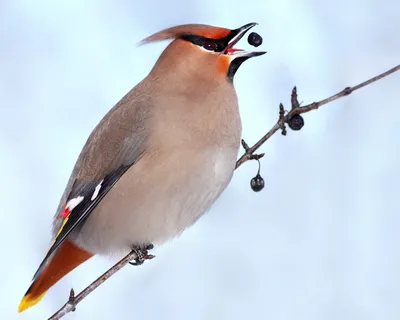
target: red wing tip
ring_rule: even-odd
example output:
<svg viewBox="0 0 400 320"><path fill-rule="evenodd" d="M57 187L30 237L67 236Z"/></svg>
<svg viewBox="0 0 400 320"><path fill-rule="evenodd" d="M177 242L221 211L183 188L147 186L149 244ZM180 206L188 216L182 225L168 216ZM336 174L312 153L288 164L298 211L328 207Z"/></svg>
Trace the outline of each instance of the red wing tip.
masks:
<svg viewBox="0 0 400 320"><path fill-rule="evenodd" d="M66 208L60 213L60 217L65 218L69 215L71 211L67 208Z"/></svg>

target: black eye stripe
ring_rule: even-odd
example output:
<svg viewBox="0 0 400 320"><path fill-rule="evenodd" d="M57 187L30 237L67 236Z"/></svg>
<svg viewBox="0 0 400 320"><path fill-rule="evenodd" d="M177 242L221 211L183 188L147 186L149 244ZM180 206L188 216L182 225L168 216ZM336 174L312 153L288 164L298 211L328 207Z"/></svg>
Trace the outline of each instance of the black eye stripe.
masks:
<svg viewBox="0 0 400 320"><path fill-rule="evenodd" d="M189 34L180 36L182 40L183 39L192 43L200 46L203 47L205 46L207 42L211 42L215 44L216 48L212 51L218 52L222 52L227 46L230 40L235 37L238 33L240 29L235 29L230 32L226 37L219 39L213 39L205 37L194 35Z"/></svg>
<svg viewBox="0 0 400 320"><path fill-rule="evenodd" d="M225 47L226 47L229 40L228 41L224 41L224 39L212 39L204 37L193 35L185 35L180 38L202 47L205 47L212 43L215 45L215 49L212 51L219 52L223 51Z"/></svg>

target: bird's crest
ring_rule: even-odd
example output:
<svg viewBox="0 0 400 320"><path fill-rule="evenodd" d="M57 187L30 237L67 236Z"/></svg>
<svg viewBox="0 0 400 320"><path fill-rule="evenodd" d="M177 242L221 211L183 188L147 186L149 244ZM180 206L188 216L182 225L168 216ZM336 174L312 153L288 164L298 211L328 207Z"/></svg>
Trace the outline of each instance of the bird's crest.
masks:
<svg viewBox="0 0 400 320"><path fill-rule="evenodd" d="M138 45L159 41L172 39L176 39L186 35L195 35L213 39L220 39L225 37L232 31L225 28L201 24L186 24L184 25L180 25L168 28L158 32L142 40Z"/></svg>

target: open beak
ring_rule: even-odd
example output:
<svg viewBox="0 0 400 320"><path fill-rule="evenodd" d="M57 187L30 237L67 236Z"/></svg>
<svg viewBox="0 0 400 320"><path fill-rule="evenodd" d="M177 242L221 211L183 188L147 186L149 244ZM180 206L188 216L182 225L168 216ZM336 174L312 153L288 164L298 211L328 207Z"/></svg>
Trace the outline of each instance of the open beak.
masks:
<svg viewBox="0 0 400 320"><path fill-rule="evenodd" d="M244 57L248 58L262 55L266 53L265 51L245 51L241 49L237 49L232 47L239 42L242 37L246 34L248 30L257 25L257 23L249 23L237 29L233 30L233 32L235 35L229 42L226 48L224 49L223 54L228 55L230 55L236 57Z"/></svg>

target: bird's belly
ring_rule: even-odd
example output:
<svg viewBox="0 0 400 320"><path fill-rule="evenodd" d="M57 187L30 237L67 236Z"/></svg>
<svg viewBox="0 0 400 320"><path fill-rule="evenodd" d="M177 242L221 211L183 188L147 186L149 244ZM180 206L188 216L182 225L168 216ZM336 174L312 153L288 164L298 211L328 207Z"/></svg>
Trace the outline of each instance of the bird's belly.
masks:
<svg viewBox="0 0 400 320"><path fill-rule="evenodd" d="M202 150L198 152L177 152L166 155L157 154L151 157L144 157L136 164L132 166L104 198L88 218L78 234L77 243L93 253L106 254L119 253L129 251L133 245L148 244L160 244L171 238L178 236L208 210L228 184L234 171L237 149L233 148Z"/></svg>

